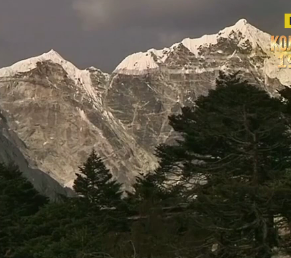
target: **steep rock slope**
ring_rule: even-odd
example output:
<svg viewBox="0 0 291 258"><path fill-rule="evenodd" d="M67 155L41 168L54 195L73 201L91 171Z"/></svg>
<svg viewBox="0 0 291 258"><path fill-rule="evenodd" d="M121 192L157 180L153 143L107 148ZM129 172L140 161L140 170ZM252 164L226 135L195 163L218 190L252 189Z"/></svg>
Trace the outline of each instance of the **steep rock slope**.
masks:
<svg viewBox="0 0 291 258"><path fill-rule="evenodd" d="M260 85L272 94L277 94L276 90L282 86L291 84L291 71L278 68L279 60L277 56L270 51L271 36L257 29L243 19L232 26L228 27L213 35L206 35L197 39L185 39L181 42L162 50L151 49L144 53L140 52L127 57L118 65L113 74L110 86L104 96L106 107L117 119L121 120L127 131L132 133L139 145L151 152L157 144L172 140L172 131L168 124L168 115L174 112L178 112L181 106L194 104L195 99L200 95L204 95L215 86L215 80L219 70L234 72L240 70L243 77L253 83Z"/></svg>
<svg viewBox="0 0 291 258"><path fill-rule="evenodd" d="M197 39L186 39L168 48L160 50L153 49L128 56L119 64L110 76L93 67L81 71L53 50L40 56L21 61L9 67L0 69L0 108L6 112L5 118L9 127L24 144L17 144L18 148L29 161L29 166L46 172L60 183L71 186L77 168L85 159L93 147L104 157L107 164L118 179L129 185L138 172L146 171L155 167L157 161L153 155L154 147L161 143L171 141L174 136L168 124L168 115L178 111L182 105L193 105L196 98L202 94L207 94L208 90L214 87L214 82L219 70L230 71L241 70L243 77L265 88L273 95L283 85L291 85L291 72L287 69L278 69L279 60L275 53L270 52L270 35L259 30L243 19L232 26L228 27L213 35L206 35Z"/></svg>
<svg viewBox="0 0 291 258"><path fill-rule="evenodd" d="M68 189L63 188L58 182L45 173L37 169L33 169L29 167L28 162L23 155L20 150L21 145L25 149L25 143L21 141L13 131L8 127L4 112L0 110L0 162L3 162L5 164L9 164L13 163L19 167L23 173L33 184L36 189L43 194L48 196L53 199L58 198L58 194L67 195L72 195L72 192Z"/></svg>
<svg viewBox="0 0 291 258"><path fill-rule="evenodd" d="M122 124L117 120L103 107L101 96L106 89L109 77L98 69L92 68L80 70L65 60L54 50L37 57L22 61L8 68L0 69L0 107L7 112L6 119L9 126L25 144L18 148L31 161L29 165L34 168L38 168L46 172L60 183L71 186L79 165L84 162L93 147L98 151L100 155L107 158L106 162L118 179L127 183L133 178L128 176L128 171L135 171L142 166L147 159L151 162L152 156L137 146L135 140L124 129Z"/></svg>

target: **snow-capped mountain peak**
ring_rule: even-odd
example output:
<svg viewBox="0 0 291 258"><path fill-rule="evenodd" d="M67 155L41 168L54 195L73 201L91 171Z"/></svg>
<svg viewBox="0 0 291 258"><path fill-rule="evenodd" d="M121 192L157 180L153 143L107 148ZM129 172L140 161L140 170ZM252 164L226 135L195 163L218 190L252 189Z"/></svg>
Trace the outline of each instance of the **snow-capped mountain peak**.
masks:
<svg viewBox="0 0 291 258"><path fill-rule="evenodd" d="M206 47L217 44L220 38L228 38L235 37L234 33L243 35L240 41L242 45L245 41L249 41L254 48L260 46L264 51L268 51L270 39L270 35L266 33L259 30L250 24L248 23L246 19L241 19L233 25L222 30L217 33L218 34L205 35L199 38L192 39L188 38L183 39L182 41L162 50L151 49L145 52L141 52L133 54L125 58L115 69L114 73L123 74L140 74L144 73L149 70L159 68L159 64L163 63L167 58L172 51L178 46L182 44L191 51L194 55L198 56L199 50L201 46Z"/></svg>
<svg viewBox="0 0 291 258"><path fill-rule="evenodd" d="M84 89L87 94L94 100L97 102L100 102L100 98L97 97L95 92L92 86L91 75L90 69L86 69L82 70L78 68L70 62L64 59L59 53L52 49L51 50L38 56L37 56L20 61L16 63L11 66L2 68L0 70L0 77L4 78L7 77L12 77L17 74L27 72L32 70L37 67L37 63L42 62L49 61L53 63L58 64L65 70L68 76L75 84L77 86ZM101 72L98 68L94 68L94 70L98 70Z"/></svg>
<svg viewBox="0 0 291 258"><path fill-rule="evenodd" d="M64 59L58 52L57 52L53 49L52 49L48 52L43 54L42 56L53 61L65 60Z"/></svg>
<svg viewBox="0 0 291 258"><path fill-rule="evenodd" d="M63 67L68 74L69 76L74 77L74 73L80 69L77 68L71 63L67 61L58 53L54 50L50 50L50 51L34 57L23 60L16 63L11 66L2 68L0 70L0 77L9 77L15 75L15 74L29 71L35 68L38 62L50 61L54 63L59 64Z"/></svg>

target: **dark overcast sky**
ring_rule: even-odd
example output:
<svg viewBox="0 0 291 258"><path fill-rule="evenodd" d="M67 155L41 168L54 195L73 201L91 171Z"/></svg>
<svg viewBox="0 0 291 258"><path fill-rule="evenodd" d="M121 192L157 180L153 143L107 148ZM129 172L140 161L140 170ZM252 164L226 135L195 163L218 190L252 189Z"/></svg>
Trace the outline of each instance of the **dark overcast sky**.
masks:
<svg viewBox="0 0 291 258"><path fill-rule="evenodd" d="M291 29L283 30L284 12L291 13L291 0L286 0L0 0L0 67L7 66L17 61L49 51L54 49L81 69L90 66L94 66L110 73L123 58L132 53L146 50L150 48L159 48L169 46L187 37L193 38L208 34L214 33L223 28L234 24L237 20L244 18L257 27L272 34L281 35L291 35Z"/></svg>

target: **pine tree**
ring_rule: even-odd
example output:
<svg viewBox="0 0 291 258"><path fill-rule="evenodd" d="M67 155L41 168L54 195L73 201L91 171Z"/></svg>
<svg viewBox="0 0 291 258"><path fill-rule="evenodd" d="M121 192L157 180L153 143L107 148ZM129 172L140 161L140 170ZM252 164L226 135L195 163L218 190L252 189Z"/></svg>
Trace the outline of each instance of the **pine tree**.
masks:
<svg viewBox="0 0 291 258"><path fill-rule="evenodd" d="M21 236L24 241L21 245L18 246L14 253L14 258L28 258L67 257L78 257L77 254L95 247L98 251L102 246L101 244L97 245L97 244L102 238L98 236L103 232L99 229L102 222L98 216L92 216L86 212L88 209L83 210L84 206L80 208L75 198L68 198L68 199L58 203L51 203L42 209L36 214L25 220L25 225ZM95 241L95 246L91 243Z"/></svg>
<svg viewBox="0 0 291 258"><path fill-rule="evenodd" d="M157 200L155 201L162 200L165 196L166 198L166 192L167 192L164 186L163 185L164 180L163 176L155 172L149 172L145 174L140 173L140 175L136 177L135 182L133 185L133 191L128 191L127 193L129 198L131 198L138 202L155 198Z"/></svg>
<svg viewBox="0 0 291 258"><path fill-rule="evenodd" d="M94 149L85 163L80 168L80 173L76 174L77 177L74 183L74 190L81 196L90 203L94 204L96 207L103 208L112 208L117 206L120 202L122 194L121 187L122 185L115 180L112 179L112 175L108 169L107 169L102 160L101 157L97 156L97 155Z"/></svg>
<svg viewBox="0 0 291 258"><path fill-rule="evenodd" d="M23 240L20 236L20 232L22 231L24 225L22 220L34 214L42 207L49 202L47 198L36 191L33 186L22 174L17 167L11 164L7 166L0 163L0 256L5 257L4 255L12 252Z"/></svg>
<svg viewBox="0 0 291 258"><path fill-rule="evenodd" d="M161 161L159 169L160 173L167 173L168 182L175 182L173 189L179 188L181 192L181 200L191 203L197 215L197 222L206 229L212 232L212 237L208 239L209 249L216 243L217 247L213 255L217 257L230 258L250 257L259 258L270 258L273 254L273 248L279 245L278 224L275 220L282 216L283 205L279 201L281 195L289 204L288 197L290 190L289 184L291 161L291 140L285 104L279 99L272 98L263 90L240 79L237 73L229 75L220 73L215 90L211 90L208 95L199 97L194 107L184 107L181 114L170 116L170 124L181 136L173 146L162 145L157 148L157 154ZM291 211L291 206L285 205L284 209Z"/></svg>

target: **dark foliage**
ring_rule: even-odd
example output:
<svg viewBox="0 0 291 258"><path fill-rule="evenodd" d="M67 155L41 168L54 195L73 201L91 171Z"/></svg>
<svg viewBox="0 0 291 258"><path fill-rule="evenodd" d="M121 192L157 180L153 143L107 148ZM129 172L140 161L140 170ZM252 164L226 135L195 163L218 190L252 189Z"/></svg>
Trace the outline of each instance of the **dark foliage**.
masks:
<svg viewBox="0 0 291 258"><path fill-rule="evenodd" d="M207 96L202 96L197 99L195 107L183 107L181 113L169 116L170 125L180 136L175 145L161 145L157 147L156 154L159 159L159 165L156 170L139 176L133 186L134 191L122 198L122 185L115 180L98 155L93 150L86 162L82 165L75 181L74 189L79 197L60 199L58 203L48 202L48 199L40 195L15 167L0 165L0 256L18 258L130 258L194 258L271 258L279 249L282 254L289 253L291 221L291 141L290 132L291 98L289 87L280 92L282 99L273 98L264 91L239 78L239 73L228 75L220 73L215 90L211 90Z"/></svg>
<svg viewBox="0 0 291 258"><path fill-rule="evenodd" d="M76 174L77 178L74 183L74 189L77 193L88 201L88 203L98 206L100 208L113 208L120 203L121 198L122 194L121 188L121 184L116 181L112 179L112 173L107 169L102 160L99 156L97 156L96 152L93 150L86 162L80 168L80 173Z"/></svg>
<svg viewBox="0 0 291 258"><path fill-rule="evenodd" d="M16 166L12 165L6 166L0 163L0 256L5 258L5 255L10 253L23 241L19 234L23 229L23 221L22 219L37 213L39 209L48 203L48 198L41 195L36 191L31 183L27 179L23 177L21 173Z"/></svg>

